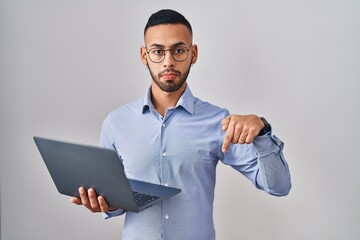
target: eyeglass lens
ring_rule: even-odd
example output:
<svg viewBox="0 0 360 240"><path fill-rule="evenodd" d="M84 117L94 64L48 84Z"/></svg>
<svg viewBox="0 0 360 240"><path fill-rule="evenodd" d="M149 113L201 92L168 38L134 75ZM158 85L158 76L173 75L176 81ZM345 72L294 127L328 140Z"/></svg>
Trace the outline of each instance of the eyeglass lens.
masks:
<svg viewBox="0 0 360 240"><path fill-rule="evenodd" d="M174 59L175 60L180 62L186 60L188 56L189 48L188 48L184 46L180 46L172 49L164 49L156 47L157 48L152 48L148 51L149 59L155 63L158 63L164 60L165 56L167 51L169 51Z"/></svg>

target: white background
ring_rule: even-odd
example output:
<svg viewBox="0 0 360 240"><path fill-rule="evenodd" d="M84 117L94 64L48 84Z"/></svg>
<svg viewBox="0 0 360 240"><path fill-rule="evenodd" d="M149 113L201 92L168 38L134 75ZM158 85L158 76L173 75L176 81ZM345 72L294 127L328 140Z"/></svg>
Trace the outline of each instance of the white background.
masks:
<svg viewBox="0 0 360 240"><path fill-rule="evenodd" d="M162 8L172 8L184 14L193 25L194 41L199 46L199 58L190 75L188 81L194 95L219 106L228 108L232 113L254 113L266 117L273 127L274 133L285 142L285 154L291 170L293 187L288 197L276 198L257 190L242 176L230 168L220 164L218 169L214 217L218 239L293 240L360 239L360 156L359 152L360 116L360 2L355 0L314 0L296 1L292 0L220 1L139 1L53 0L0 0L0 34L1 178L1 240L94 239L121 239L123 217L107 220L80 207L71 205L68 197L58 194L32 139L34 135L97 145L101 123L108 112L123 104L143 96L151 81L139 58L139 48L143 42L143 28L150 14ZM143 144L139 138L139 149Z"/></svg>

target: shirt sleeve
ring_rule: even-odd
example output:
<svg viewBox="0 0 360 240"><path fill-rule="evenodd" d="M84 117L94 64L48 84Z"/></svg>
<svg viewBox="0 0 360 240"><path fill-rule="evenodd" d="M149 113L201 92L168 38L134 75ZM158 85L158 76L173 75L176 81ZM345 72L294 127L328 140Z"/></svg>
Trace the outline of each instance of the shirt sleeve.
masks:
<svg viewBox="0 0 360 240"><path fill-rule="evenodd" d="M106 148L113 148L114 150L114 143L112 135L113 132L112 127L111 121L111 117L109 114L105 119L102 125L100 136L100 146ZM118 209L116 210L103 213L102 214L104 219L108 219L113 217L123 215L126 211L122 209Z"/></svg>
<svg viewBox="0 0 360 240"><path fill-rule="evenodd" d="M114 217L123 215L126 211L122 209L118 209L116 210L107 212L103 212L102 215L104 219L108 219Z"/></svg>
<svg viewBox="0 0 360 240"><path fill-rule="evenodd" d="M114 132L112 129L113 127L111 121L111 115L109 114L104 120L102 124L100 135L100 146L106 148L113 148L114 141L112 136Z"/></svg>
<svg viewBox="0 0 360 240"><path fill-rule="evenodd" d="M288 194L291 188L291 179L288 165L284 157L283 152L284 143L270 132L262 136L256 136L252 144L231 144L228 150L225 154L222 153L220 148L220 159L223 163L231 166L245 176L258 188L272 195L279 196L284 196ZM225 132L222 132L220 147L222 143L224 138Z"/></svg>

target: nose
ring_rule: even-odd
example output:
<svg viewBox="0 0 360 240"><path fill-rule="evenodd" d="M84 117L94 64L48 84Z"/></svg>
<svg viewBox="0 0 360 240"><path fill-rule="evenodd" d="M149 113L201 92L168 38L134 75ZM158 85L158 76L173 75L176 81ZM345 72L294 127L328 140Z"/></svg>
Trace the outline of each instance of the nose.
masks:
<svg viewBox="0 0 360 240"><path fill-rule="evenodd" d="M175 62L174 58L173 58L170 50L167 50L165 53L165 58L164 56L163 64L165 68L170 67L174 67Z"/></svg>

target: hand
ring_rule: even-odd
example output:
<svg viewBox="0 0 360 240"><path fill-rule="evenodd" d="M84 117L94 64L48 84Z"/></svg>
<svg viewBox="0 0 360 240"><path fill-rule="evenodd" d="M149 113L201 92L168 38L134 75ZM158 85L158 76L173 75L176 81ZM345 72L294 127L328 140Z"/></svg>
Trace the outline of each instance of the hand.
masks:
<svg viewBox="0 0 360 240"><path fill-rule="evenodd" d="M231 115L222 120L222 130L227 131L225 135L224 141L222 147L222 152L224 153L228 150L230 143L237 144L237 143L242 144L247 143L245 144L250 144L259 133L261 129L263 129L265 125L259 117L255 115Z"/></svg>
<svg viewBox="0 0 360 240"><path fill-rule="evenodd" d="M82 205L84 206L92 212L106 212L110 211L115 210L114 208L110 208L105 199L102 195L97 197L95 190L91 188L86 191L85 187L81 187L80 186L79 191L80 198L73 197L69 200L73 203L77 205Z"/></svg>

